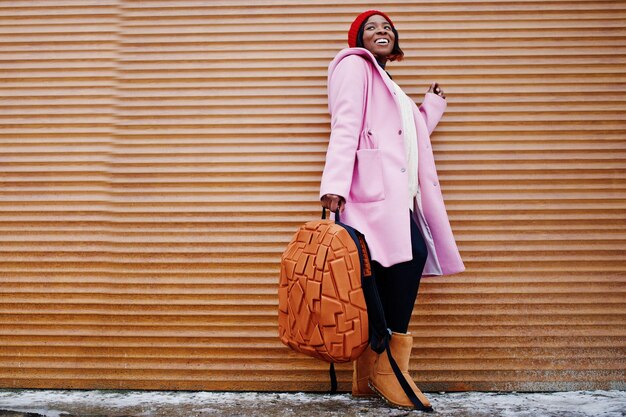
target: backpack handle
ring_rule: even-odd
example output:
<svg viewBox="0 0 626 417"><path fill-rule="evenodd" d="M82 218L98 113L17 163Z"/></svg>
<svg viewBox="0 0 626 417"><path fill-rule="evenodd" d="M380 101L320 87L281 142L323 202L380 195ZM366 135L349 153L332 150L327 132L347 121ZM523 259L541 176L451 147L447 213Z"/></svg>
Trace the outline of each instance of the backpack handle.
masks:
<svg viewBox="0 0 626 417"><path fill-rule="evenodd" d="M336 223L340 223L340 216L339 209L338 209L334 212L335 214L335 221ZM323 206L322 211L321 219L324 220L327 218L326 212L326 208L324 207Z"/></svg>

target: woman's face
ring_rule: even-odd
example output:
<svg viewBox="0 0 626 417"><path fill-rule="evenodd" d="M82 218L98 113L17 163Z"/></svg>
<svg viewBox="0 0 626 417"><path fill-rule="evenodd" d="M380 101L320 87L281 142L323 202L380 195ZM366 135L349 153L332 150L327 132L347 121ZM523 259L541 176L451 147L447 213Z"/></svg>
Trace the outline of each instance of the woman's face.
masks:
<svg viewBox="0 0 626 417"><path fill-rule="evenodd" d="M393 50L395 42L395 36L392 30L392 26L385 18L380 15L373 15L365 22L363 29L363 46L372 53L380 63L380 61L385 62Z"/></svg>

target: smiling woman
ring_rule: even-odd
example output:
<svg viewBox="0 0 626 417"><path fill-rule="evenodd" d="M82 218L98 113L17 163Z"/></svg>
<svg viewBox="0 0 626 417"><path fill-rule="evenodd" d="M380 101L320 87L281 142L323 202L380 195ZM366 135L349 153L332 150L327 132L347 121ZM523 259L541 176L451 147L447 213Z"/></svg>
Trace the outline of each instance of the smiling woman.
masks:
<svg viewBox="0 0 626 417"><path fill-rule="evenodd" d="M362 27L363 29L361 37L357 39L362 43L364 48L368 49L376 58L379 63L385 63L388 57L392 52L395 46L396 37L389 22L382 15L372 15Z"/></svg>
<svg viewBox="0 0 626 417"><path fill-rule="evenodd" d="M395 406L431 410L430 402L411 379L408 369L413 340L408 328L422 275L447 275L463 271L463 266L450 226L439 186L429 136L442 116L446 106L445 96L436 82L432 84L419 108L391 78L385 67L388 61L401 61L404 55L399 46L399 35L391 19L382 12L368 9L354 20L348 33L348 48L340 51L329 66L328 83L329 110L331 114L331 133L321 185L320 198L323 207L343 212L343 222L363 233L371 251L373 269L387 324L391 334L389 345L407 382L401 386L386 355L367 349L355 363L352 392L356 396L367 396L376 393Z"/></svg>
<svg viewBox="0 0 626 417"><path fill-rule="evenodd" d="M360 27L355 39L357 47L361 47L370 51L376 58L380 65L384 68L387 60L394 61L396 60L401 61L405 55L399 46L399 36L397 31L394 26L389 22L391 21L386 15L376 14L369 17Z"/></svg>

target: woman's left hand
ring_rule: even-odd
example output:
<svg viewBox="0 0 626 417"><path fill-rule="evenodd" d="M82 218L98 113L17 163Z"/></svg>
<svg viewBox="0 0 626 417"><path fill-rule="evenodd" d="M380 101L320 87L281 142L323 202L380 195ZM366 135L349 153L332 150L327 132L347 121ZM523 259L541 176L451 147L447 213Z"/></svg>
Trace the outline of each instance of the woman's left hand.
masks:
<svg viewBox="0 0 626 417"><path fill-rule="evenodd" d="M432 83L428 91L430 93L432 93L436 94L445 99L446 97L441 88L437 82L433 82L435 83Z"/></svg>

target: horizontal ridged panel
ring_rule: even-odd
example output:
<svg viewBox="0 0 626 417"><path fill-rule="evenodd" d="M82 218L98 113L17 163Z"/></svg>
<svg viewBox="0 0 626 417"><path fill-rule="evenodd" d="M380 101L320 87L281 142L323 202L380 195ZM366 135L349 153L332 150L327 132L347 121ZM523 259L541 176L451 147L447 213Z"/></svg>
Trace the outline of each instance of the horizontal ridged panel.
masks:
<svg viewBox="0 0 626 417"><path fill-rule="evenodd" d="M432 139L446 205L467 271L455 276L423 279L411 326L416 341L410 367L424 390L539 390L624 388L626 245L626 72L626 1L446 1L395 2L265 1L65 0L0 2L0 246L0 387L252 390L327 390L327 365L290 351L277 340L277 278L279 256L298 225L319 215L317 196L329 131L326 97L326 67L336 52L345 46L346 31L355 14L372 6L386 11L395 21L407 59L388 66L396 81L418 102L431 81L439 81L448 96L448 109ZM350 365L338 366L340 389L349 389Z"/></svg>

